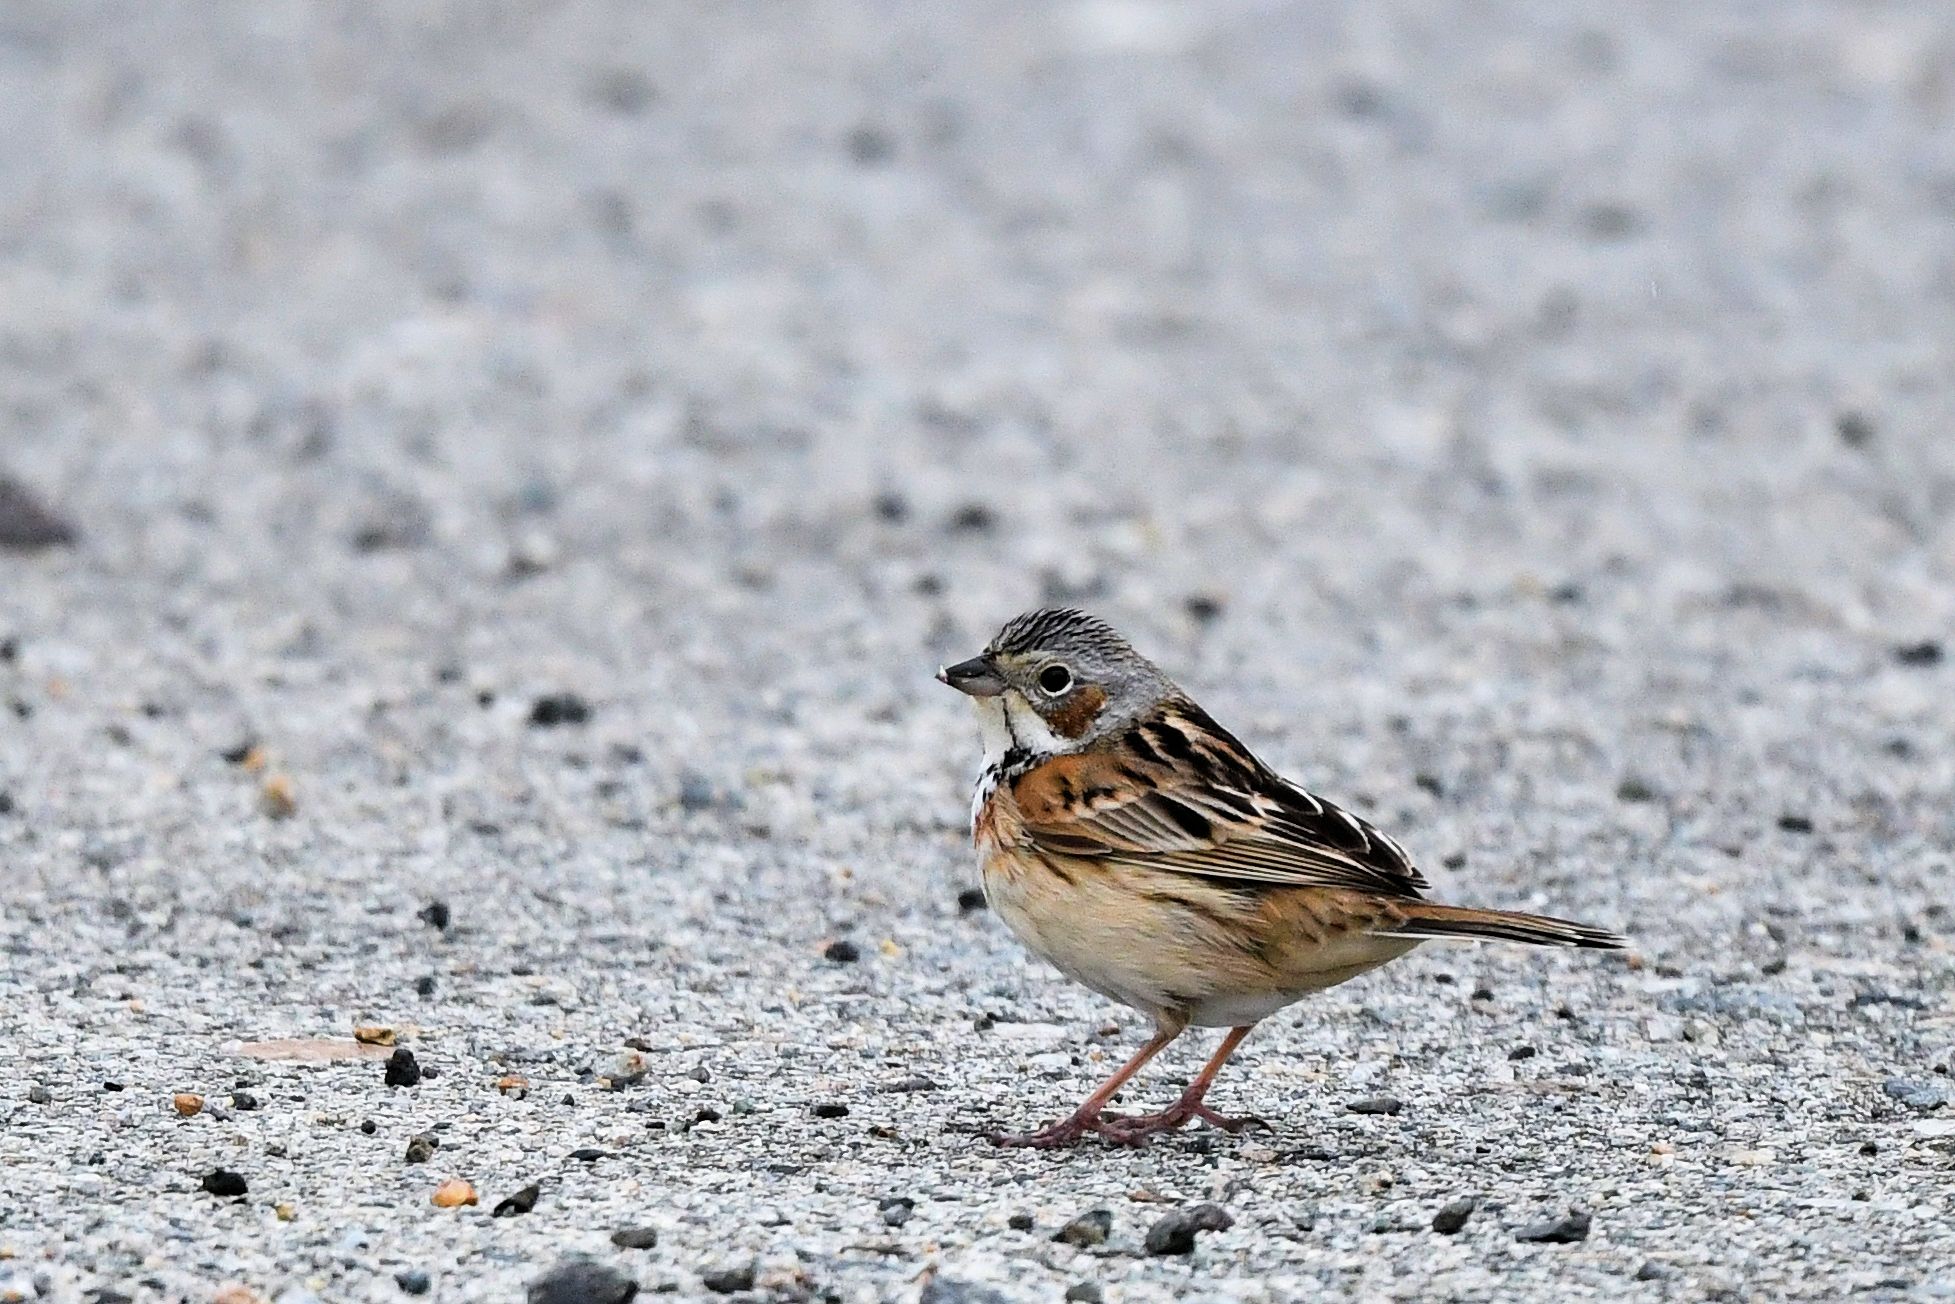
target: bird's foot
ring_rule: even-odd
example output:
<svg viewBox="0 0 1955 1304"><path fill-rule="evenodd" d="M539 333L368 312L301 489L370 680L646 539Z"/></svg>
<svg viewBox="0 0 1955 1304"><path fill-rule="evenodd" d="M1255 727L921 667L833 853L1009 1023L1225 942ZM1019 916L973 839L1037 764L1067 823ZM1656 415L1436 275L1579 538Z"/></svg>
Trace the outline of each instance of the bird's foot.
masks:
<svg viewBox="0 0 1955 1304"><path fill-rule="evenodd" d="M1266 1120L1253 1116L1229 1117L1198 1102L1183 1100L1158 1113L1130 1116L1105 1116L1101 1121L1116 1134L1101 1133L1121 1144L1135 1145L1142 1144L1152 1136L1177 1130L1191 1120L1198 1120L1231 1134L1236 1134L1252 1128L1272 1130Z"/></svg>
<svg viewBox="0 0 1955 1304"><path fill-rule="evenodd" d="M1113 1144L1129 1146L1143 1144L1146 1136L1130 1136L1126 1125L1129 1120L1095 1111L1090 1113L1082 1111L1032 1132L1026 1133L991 1132L987 1137L994 1145L1010 1148L1056 1149L1071 1147L1089 1133L1097 1134Z"/></svg>

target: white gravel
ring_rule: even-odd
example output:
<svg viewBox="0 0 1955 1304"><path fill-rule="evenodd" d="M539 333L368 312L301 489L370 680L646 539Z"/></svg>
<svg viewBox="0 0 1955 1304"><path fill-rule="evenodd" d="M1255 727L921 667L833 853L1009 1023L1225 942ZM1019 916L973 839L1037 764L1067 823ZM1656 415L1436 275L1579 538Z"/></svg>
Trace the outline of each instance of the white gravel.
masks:
<svg viewBox="0 0 1955 1304"><path fill-rule="evenodd" d="M74 520L81 542L0 562L0 1299L96 1300L402 1300L396 1273L426 1273L434 1300L504 1300L576 1253L690 1299L716 1270L755 1264L757 1292L848 1300L1049 1300L1091 1282L1109 1299L1882 1299L1955 1294L1955 917L1948 909L1955 789L1955 15L1942 3L1174 3L1168 0L932 5L9 0L0 23L0 467ZM1552 909L1631 932L1636 959L1435 947L1269 1021L1217 1089L1218 1105L1275 1119L1273 1135L1187 1134L1142 1151L998 1152L977 1135L1065 1111L1145 1033L1138 1019L1057 978L957 896L974 877L961 835L977 748L963 705L928 677L1014 611L1052 597L1083 601L1129 631L1273 762L1385 824L1465 901ZM389 1089L379 1059L313 1065L248 1057L241 1042L348 1036L388 1024L436 1078ZM1141 1250L1162 1215L1212 1201L1233 1220L1176 1258ZM1127 1099L1166 1101L1209 1047L1191 1038ZM1581 1207L1587 1240L1523 1244L1516 1234ZM1091 1209L1112 1214L1103 1246L1051 1239ZM569 692L589 718L533 727L535 702ZM472 1181L480 1206L433 1207L446 1177ZM1428 1229L1442 1205L1479 1197L1457 1235ZM200 1185L219 1166L248 1182L234 1201ZM532 1213L490 1212L536 1182Z"/></svg>

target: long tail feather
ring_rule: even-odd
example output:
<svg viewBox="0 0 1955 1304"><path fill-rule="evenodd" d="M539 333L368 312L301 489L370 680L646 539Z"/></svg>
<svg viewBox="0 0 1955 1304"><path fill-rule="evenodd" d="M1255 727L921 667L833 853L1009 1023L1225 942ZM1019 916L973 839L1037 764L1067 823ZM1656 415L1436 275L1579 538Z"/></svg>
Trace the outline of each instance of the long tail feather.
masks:
<svg viewBox="0 0 1955 1304"><path fill-rule="evenodd" d="M1448 906L1426 902L1409 902L1402 904L1403 922L1377 930L1383 935L1425 939L1499 940L1534 945L1601 949L1622 949L1627 943L1622 936L1608 930L1553 917L1498 910Z"/></svg>

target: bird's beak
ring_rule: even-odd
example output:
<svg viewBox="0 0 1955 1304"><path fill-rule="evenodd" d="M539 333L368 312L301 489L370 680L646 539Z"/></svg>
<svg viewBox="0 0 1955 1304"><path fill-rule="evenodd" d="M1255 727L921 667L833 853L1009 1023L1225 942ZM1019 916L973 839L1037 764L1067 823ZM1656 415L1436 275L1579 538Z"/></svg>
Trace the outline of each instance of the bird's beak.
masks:
<svg viewBox="0 0 1955 1304"><path fill-rule="evenodd" d="M994 665L982 655L939 670L936 677L939 681L973 697L991 697L1000 695L1006 687L1005 680Z"/></svg>

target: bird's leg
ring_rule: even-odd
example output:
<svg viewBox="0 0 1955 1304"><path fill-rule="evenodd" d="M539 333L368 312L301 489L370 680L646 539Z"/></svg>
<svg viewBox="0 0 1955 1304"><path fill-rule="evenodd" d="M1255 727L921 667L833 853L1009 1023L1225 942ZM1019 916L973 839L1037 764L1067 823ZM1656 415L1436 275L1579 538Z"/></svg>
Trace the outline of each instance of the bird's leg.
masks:
<svg viewBox="0 0 1955 1304"><path fill-rule="evenodd" d="M1269 1128L1264 1120L1252 1116L1228 1117L1206 1106L1202 1101L1221 1068L1251 1031L1253 1025L1232 1028L1216 1051L1176 1103L1160 1113L1105 1121L1118 1135L1109 1135L1109 1139L1136 1145L1154 1134L1175 1130L1193 1118L1232 1133L1252 1127Z"/></svg>
<svg viewBox="0 0 1955 1304"><path fill-rule="evenodd" d="M1072 1145L1089 1131L1121 1144L1138 1144L1141 1137L1127 1138L1124 1120L1103 1119L1101 1114L1106 1104L1119 1089L1185 1029L1185 1024L1160 1026L1152 1039L1083 1102L1073 1114L1034 1132L1018 1134L993 1132L988 1138L998 1146L1030 1148L1058 1148Z"/></svg>

